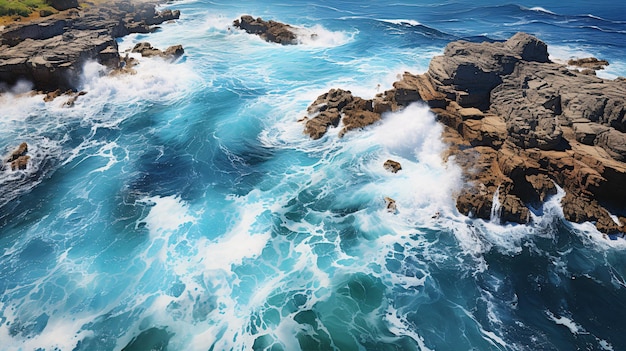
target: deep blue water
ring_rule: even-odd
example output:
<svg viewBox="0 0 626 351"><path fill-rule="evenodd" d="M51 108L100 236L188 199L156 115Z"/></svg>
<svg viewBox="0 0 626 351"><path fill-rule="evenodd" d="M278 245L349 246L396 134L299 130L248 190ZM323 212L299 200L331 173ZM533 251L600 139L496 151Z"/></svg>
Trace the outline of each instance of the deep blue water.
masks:
<svg viewBox="0 0 626 351"><path fill-rule="evenodd" d="M83 85L88 94L79 98L74 109L62 108L63 98L45 104L40 96L6 95L0 98L0 148L5 154L22 141L29 142L32 161L26 171L0 171L0 350L626 350L626 241L604 239L590 224L574 225L563 220L558 195L548 202L530 226L503 225L462 217L454 207L453 193L463 186L457 166L441 162L441 128L426 107L415 104L400 112L386 115L381 123L338 139L336 129L315 142L303 134L300 120L315 97L335 86L367 98L390 86L403 71L425 72L431 59L453 40L502 40L524 30L547 42L553 60L594 56L611 61L602 77L626 76L626 5L619 1L569 1L558 6L533 2L503 3L476 0L436 2L343 1L323 2L181 1L166 5L183 13L180 20L152 34L127 36L119 42L123 50L142 40L161 48L181 43L186 55L175 63L143 58L134 76L102 77L96 64L87 65ZM319 35L295 47L267 43L229 27L242 13L287 22ZM381 165L388 157L402 162L403 170L397 174L387 173ZM393 215L385 210L384 196L396 199L399 211Z"/></svg>

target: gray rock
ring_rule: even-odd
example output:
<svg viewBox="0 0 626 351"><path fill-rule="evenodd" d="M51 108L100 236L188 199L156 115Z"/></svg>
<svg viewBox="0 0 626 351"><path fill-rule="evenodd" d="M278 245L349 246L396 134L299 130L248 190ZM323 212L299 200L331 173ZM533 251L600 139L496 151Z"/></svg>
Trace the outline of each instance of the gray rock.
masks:
<svg viewBox="0 0 626 351"><path fill-rule="evenodd" d="M71 8L75 8L79 6L78 1L79 0L47 0L47 1L50 5L51 6L57 10L61 11L66 10Z"/></svg>
<svg viewBox="0 0 626 351"><path fill-rule="evenodd" d="M35 89L44 91L65 90L69 89L78 90L80 81L79 79L84 63L89 60L94 60L112 68L118 67L120 60L116 38L132 33L145 33L154 29L153 25L179 17L180 12L167 10L160 12L155 11L153 3L132 3L126 0L108 3L104 6L96 6L81 10L73 10L68 13L60 13L32 23L9 25L0 34L0 82L11 85L22 79L33 82Z"/></svg>
<svg viewBox="0 0 626 351"><path fill-rule="evenodd" d="M623 133L614 129L608 129L610 130L599 133L595 141L597 145L603 147L614 159L622 162L626 162L626 133Z"/></svg>
<svg viewBox="0 0 626 351"><path fill-rule="evenodd" d="M575 137L578 142L588 145L594 145L597 137L600 134L609 131L610 127L605 126L600 124L587 121L582 123L573 123L572 126L575 133Z"/></svg>
<svg viewBox="0 0 626 351"><path fill-rule="evenodd" d="M243 30L250 34L255 34L267 41L285 45L298 43L295 28L287 24L282 23L270 20L271 21L265 21L260 17L256 19L249 15L245 15L233 22L234 26Z"/></svg>

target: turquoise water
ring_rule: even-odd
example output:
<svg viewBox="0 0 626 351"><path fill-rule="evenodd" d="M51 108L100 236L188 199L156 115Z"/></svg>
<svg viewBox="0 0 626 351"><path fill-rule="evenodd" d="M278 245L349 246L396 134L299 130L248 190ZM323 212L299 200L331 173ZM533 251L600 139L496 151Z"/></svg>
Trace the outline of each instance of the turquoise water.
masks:
<svg viewBox="0 0 626 351"><path fill-rule="evenodd" d="M553 61L593 55L611 61L603 77L626 76L626 10L620 2L567 2L567 6L530 3L499 5L493 1L405 2L243 2L179 1L165 7L182 10L181 19L150 35L132 35L119 41L122 50L146 40L158 48L181 43L187 53L175 63L143 58L134 76L102 77L97 63L85 68L84 89L89 92L70 109L62 107L64 97L45 104L40 96L6 95L0 98L0 147L7 153L22 140L29 143L32 162L24 172L0 171L0 349L13 350L572 350L626 350L623 322L626 311L626 242L602 239L591 224L574 225L563 220L558 203L562 192L549 201L530 226L498 225L461 216L455 209L453 195L463 185L455 163L442 164L440 153L446 149L439 136L442 130L426 107L417 104L384 117L381 123L338 139L336 129L314 142L302 133L307 105L330 88L340 87L366 99L389 87L403 71L421 73L451 39L502 40L521 30L546 40ZM243 13L294 24L318 36L297 46L276 46L228 27ZM403 171L393 175L381 166L388 157L402 162ZM386 212L384 196L397 200L398 213Z"/></svg>

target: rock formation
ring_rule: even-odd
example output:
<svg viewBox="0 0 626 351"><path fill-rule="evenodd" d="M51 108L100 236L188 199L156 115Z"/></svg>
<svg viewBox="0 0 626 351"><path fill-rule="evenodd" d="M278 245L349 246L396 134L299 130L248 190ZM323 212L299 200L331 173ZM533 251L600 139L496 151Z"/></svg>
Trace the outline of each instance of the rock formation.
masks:
<svg viewBox="0 0 626 351"><path fill-rule="evenodd" d="M73 9L29 23L8 25L0 34L0 81L12 86L21 79L33 82L35 89L45 91L77 89L83 64L89 60L94 60L113 68L118 67L120 60L116 38L132 33L148 33L156 29L155 25L180 17L179 11L169 11L157 12L153 4L142 2L135 3L128 0L119 0L100 6L95 6L84 9Z"/></svg>
<svg viewBox="0 0 626 351"><path fill-rule="evenodd" d="M398 162L390 159L386 161L385 162L383 166L385 169L393 173L396 173L402 169L401 164Z"/></svg>
<svg viewBox="0 0 626 351"><path fill-rule="evenodd" d="M389 197L384 197L385 202L387 211L391 213L396 213L397 211L396 201L393 199Z"/></svg>
<svg viewBox="0 0 626 351"><path fill-rule="evenodd" d="M22 170L26 169L30 157L31 156L27 155L28 151L28 146L26 142L22 142L9 156L4 162L10 164L11 170L15 171L16 170Z"/></svg>
<svg viewBox="0 0 626 351"><path fill-rule="evenodd" d="M568 65L580 67L585 69L598 70L602 70L605 66L609 65L609 62L605 60L600 60L593 57L588 57L590 58L572 59L568 60Z"/></svg>
<svg viewBox="0 0 626 351"><path fill-rule="evenodd" d="M182 45L176 45L168 47L165 51L160 50L151 46L151 44L147 42L142 42L135 45L131 51L131 52L136 53L140 53L144 57L152 57L156 56L172 60L174 60L178 58L184 54L184 50Z"/></svg>
<svg viewBox="0 0 626 351"><path fill-rule="evenodd" d="M236 27L246 31L248 33L258 35L266 41L285 45L292 44L297 44L297 37L295 28L289 25L271 20L269 21L265 21L261 18L254 18L248 15L244 15L239 19L235 20L232 24Z"/></svg>
<svg viewBox="0 0 626 351"><path fill-rule="evenodd" d="M445 49L444 54L433 58L427 73L420 75L405 74L389 91L363 103L354 104L359 98L339 89L334 89L318 98L309 108L305 123L305 133L314 138L320 138L331 125L338 126L347 115L346 106L356 106L361 112L350 111L354 115L375 113L375 106L386 106L381 111L396 110L412 102L424 101L446 127L443 137L451 146L446 156L463 167L466 185L457 195L457 208L461 213L489 220L495 194L501 204L501 221L525 223L531 219L530 212L541 207L542 203L557 191L557 185L566 191L562 203L565 219L575 222L592 221L603 232L625 231L626 162L626 79L606 80L579 72L549 61L546 44L529 34L519 33L504 42L488 43L452 42ZM362 121L375 122L375 117Z"/></svg>

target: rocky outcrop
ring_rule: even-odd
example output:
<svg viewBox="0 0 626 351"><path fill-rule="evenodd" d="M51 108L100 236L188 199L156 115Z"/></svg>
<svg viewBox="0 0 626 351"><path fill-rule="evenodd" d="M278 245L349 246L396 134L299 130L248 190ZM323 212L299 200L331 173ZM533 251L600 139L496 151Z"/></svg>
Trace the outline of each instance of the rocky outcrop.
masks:
<svg viewBox="0 0 626 351"><path fill-rule="evenodd" d="M626 79L606 80L548 61L547 45L529 34L519 33L504 42L486 43L454 42L449 44L442 55L432 59L427 73L418 76L407 73L388 91L368 103L360 104L363 112L371 112L378 103L387 110L396 110L410 103L420 101L427 104L445 126L443 137L450 147L445 157L462 166L466 185L457 195L457 210L467 215L488 219L496 215L500 221L526 223L532 218L531 212L541 208L542 204L561 187L567 192L562 202L565 219L575 222L592 221L603 232L625 231L626 165ZM358 98L336 89L319 97L309 108L304 131L313 137L322 136L330 125L339 126L345 115L344 109ZM494 199L500 204L495 212Z"/></svg>
<svg viewBox="0 0 626 351"><path fill-rule="evenodd" d="M397 208L396 201L393 199L389 197L384 197L386 210L391 213L395 213L397 212Z"/></svg>
<svg viewBox="0 0 626 351"><path fill-rule="evenodd" d="M9 156L5 161L5 163L9 164L12 171L23 170L27 167L30 157L31 156L27 155L28 151L28 146L26 142L22 142Z"/></svg>
<svg viewBox="0 0 626 351"><path fill-rule="evenodd" d="M573 66L579 67L584 69L597 70L601 70L605 68L605 66L609 65L609 62L605 60L601 60L594 57L589 57L587 58L575 59L571 59L568 61L568 65Z"/></svg>
<svg viewBox="0 0 626 351"><path fill-rule="evenodd" d="M351 92L340 89L333 89L319 96L307 109L308 115L301 120L305 122L305 133L314 139L319 139L327 132L330 127L341 127L338 134L342 138L349 130L360 129L377 122L381 119L383 113L397 110L415 101L427 101L430 106L436 107L445 105L445 95L437 91L433 80L426 76L418 76L405 72L402 79L394 84L394 88L376 96L372 99L364 99L353 96Z"/></svg>
<svg viewBox="0 0 626 351"><path fill-rule="evenodd" d="M621 80L610 81L568 70L565 66L547 61L547 47L528 35L519 33L504 43L480 43L455 42L449 45L442 56L434 58L427 74L440 82L438 89L446 92L450 100L446 109L434 110L450 129L446 139L453 145L451 154L465 170L465 176L469 186L462 190L457 200L459 212L489 219L494 197L497 191L502 211L502 220L523 223L529 220L529 208L539 208L546 197L556 192L555 183L564 188L567 194L562 202L566 219L576 222L589 221L595 222L599 229L606 232L624 230L621 223L613 222L609 212L624 216L623 197L626 191L621 185L626 179L624 117L626 110L626 84ZM469 65L475 75L488 77L489 84L458 77L458 70L465 72ZM475 113L476 118L467 118L467 108L479 108L483 114ZM500 62L500 68L493 62Z"/></svg>
<svg viewBox="0 0 626 351"><path fill-rule="evenodd" d="M289 25L271 20L267 22L260 17L256 19L249 15L243 15L240 19L236 19L233 23L234 26L243 30L250 34L254 34L259 36L268 42L272 42L284 45L292 45L298 43L297 36L295 28Z"/></svg>
<svg viewBox="0 0 626 351"><path fill-rule="evenodd" d="M182 45L176 45L168 47L165 51L160 50L151 46L151 44L147 42L142 42L135 45L131 51L131 52L136 53L140 53L144 57L155 57L153 56L161 57L167 59L174 60L178 58L184 54L184 50Z"/></svg>
<svg viewBox="0 0 626 351"><path fill-rule="evenodd" d="M393 173L397 173L398 171L402 170L401 164L399 162L389 159L383 164L383 167L388 171Z"/></svg>
<svg viewBox="0 0 626 351"><path fill-rule="evenodd" d="M136 3L124 0L107 3L103 6L94 6L83 9L70 10L30 23L9 25L0 34L0 81L11 86L21 79L33 82L35 90L47 91L77 89L83 64L89 60L94 60L113 68L118 66L120 61L116 38L132 33L148 33L156 29L154 25L180 17L179 11L156 12L153 4L141 2Z"/></svg>

